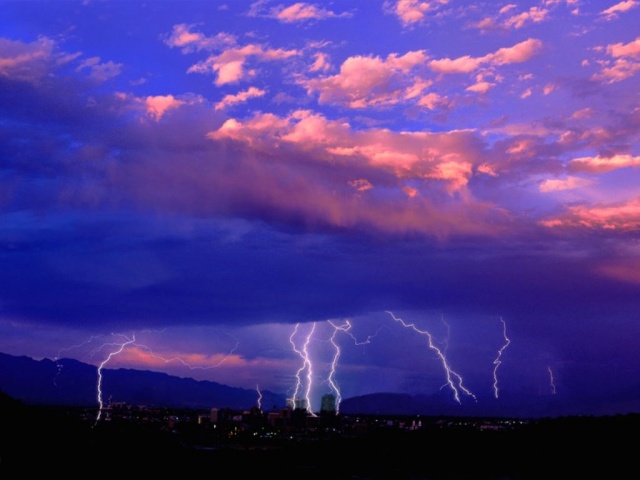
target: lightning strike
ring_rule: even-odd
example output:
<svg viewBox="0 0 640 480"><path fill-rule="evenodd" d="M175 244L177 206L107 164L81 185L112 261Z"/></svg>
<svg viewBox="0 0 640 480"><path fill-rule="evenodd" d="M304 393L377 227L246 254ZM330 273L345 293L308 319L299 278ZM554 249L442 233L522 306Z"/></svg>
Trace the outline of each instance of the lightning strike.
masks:
<svg viewBox="0 0 640 480"><path fill-rule="evenodd" d="M497 371L501 363L501 357L504 351L510 345L510 340L507 336L506 331L506 323L501 317L501 321L503 326L503 337L505 341L502 347L498 350L498 354L493 363L494 367L493 374L494 384L493 382L494 395L497 400L499 396L499 393Z"/></svg>
<svg viewBox="0 0 640 480"><path fill-rule="evenodd" d="M256 390L258 395L257 402L257 406L260 411L262 411L262 394L260 390L259 385L256 385Z"/></svg>
<svg viewBox="0 0 640 480"><path fill-rule="evenodd" d="M331 336L330 341L334 348L334 355L330 367L330 373L327 380L331 389L335 392L336 398L336 413L339 413L339 406L342 398L340 389L335 378L337 370L338 362L341 352L340 346L336 342L336 337L339 331L344 333L350 337L356 346L366 345L370 343L372 338L374 338L379 332L382 327L373 335L369 335L364 341L359 341L350 331L352 326L349 320L346 320L344 324L338 325L329 320L327 321L333 328L333 332Z"/></svg>
<svg viewBox="0 0 640 480"><path fill-rule="evenodd" d="M135 341L135 334L133 334L131 338L122 335L125 339L125 341L119 344L114 343L110 344L105 344L98 349L98 350L105 346L117 346L117 349L109 353L107 357L99 364L97 371L98 378L97 383L97 391L98 411L94 426L100 421L104 406L102 398L102 382L103 378L102 374L102 370L109 362L113 357L119 355L124 350L127 345L132 345Z"/></svg>
<svg viewBox="0 0 640 480"><path fill-rule="evenodd" d="M298 349L295 343L294 339L299 327L299 323L295 326L294 330L289 339L293 349L302 359L303 363L296 373L296 383L293 396L294 409L295 408L299 393L302 389L302 380L301 375L306 369L307 373L306 377L307 381L306 388L304 392L304 399L306 403L305 407L308 413L314 415L311 407L310 394L312 383L313 368L308 350L308 346L312 337L316 327L316 323L314 322L310 331L307 335L304 343L301 349Z"/></svg>
<svg viewBox="0 0 640 480"><path fill-rule="evenodd" d="M551 390L551 394L554 395L556 394L556 387L555 385L553 373L551 367L547 367L548 372L549 374L550 386Z"/></svg>
<svg viewBox="0 0 640 480"><path fill-rule="evenodd" d="M445 387L447 384L452 391L455 399L457 403L461 404L460 391L477 401L476 396L463 385L463 380L461 376L451 368L443 352L434 343L431 333L425 330L420 330L415 324L407 323L400 318L395 316L391 311L386 311L393 319L404 327L412 330L419 334L427 337L429 347L436 353L440 360L445 371L446 381Z"/></svg>

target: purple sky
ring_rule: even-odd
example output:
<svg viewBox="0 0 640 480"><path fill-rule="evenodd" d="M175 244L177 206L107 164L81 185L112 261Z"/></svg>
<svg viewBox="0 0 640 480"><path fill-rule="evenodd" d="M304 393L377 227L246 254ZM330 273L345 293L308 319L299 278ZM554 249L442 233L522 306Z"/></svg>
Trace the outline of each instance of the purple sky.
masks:
<svg viewBox="0 0 640 480"><path fill-rule="evenodd" d="M244 387L291 393L303 359L295 351L316 324L309 342L313 399L330 390L332 378L346 397L380 391L433 394L446 382L442 361L428 343L425 331L480 402L494 398L494 371L502 391L545 397L555 390L580 398L625 390L640 384L640 29L640 1L546 0L508 3L447 0L341 1L312 3L231 1L144 2L0 1L0 351L37 358L67 356L98 365L123 335L138 340L109 365L146 368ZM329 371L336 352L332 340L342 348L334 377ZM509 340L496 371L496 356L505 343L503 320Z"/></svg>

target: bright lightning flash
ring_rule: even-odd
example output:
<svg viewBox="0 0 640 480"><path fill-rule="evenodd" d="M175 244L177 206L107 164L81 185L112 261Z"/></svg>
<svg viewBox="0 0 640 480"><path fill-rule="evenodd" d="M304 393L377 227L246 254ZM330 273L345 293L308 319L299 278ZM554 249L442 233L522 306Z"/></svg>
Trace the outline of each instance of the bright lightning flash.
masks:
<svg viewBox="0 0 640 480"><path fill-rule="evenodd" d="M96 419L94 425L98 423L101 417L104 406L102 398L102 382L103 378L102 374L102 370L107 363L115 356L121 353L127 345L133 344L135 341L135 334L130 338L123 335L125 341L119 344L113 343L109 344L105 344L98 349L98 350L105 346L117 346L116 350L112 351L108 355L99 365L97 371L98 378L97 385L97 399L99 407Z"/></svg>
<svg viewBox="0 0 640 480"><path fill-rule="evenodd" d="M262 394L260 390L259 385L256 385L256 389L258 396L257 402L257 406L260 411L262 411Z"/></svg>
<svg viewBox="0 0 640 480"><path fill-rule="evenodd" d="M457 403L461 403L460 396L460 391L477 401L476 396L463 385L463 380L461 376L451 368L443 352L434 344L432 336L428 331L419 329L416 325L407 323L400 318L395 316L392 312L388 311L387 312L396 322L400 323L403 327L414 330L417 333L427 337L429 348L435 351L440 360L445 371L446 379L446 383L451 389Z"/></svg>
<svg viewBox="0 0 640 480"><path fill-rule="evenodd" d="M494 381L493 385L494 393L495 398L498 399L499 393L497 371L501 363L501 357L504 351L510 344L510 340L507 336L506 331L506 323L501 317L501 321L503 326L503 337L505 341L503 345L499 350L496 358L493 363L494 367L493 374Z"/></svg>
<svg viewBox="0 0 640 480"><path fill-rule="evenodd" d="M313 368L308 349L308 346L312 337L316 327L316 323L314 322L310 331L307 335L304 343L301 349L298 349L295 343L294 339L299 327L299 322L295 327L293 332L290 337L290 342L294 351L302 358L303 362L302 366L296 371L296 383L293 396L294 407L295 409L295 403L302 388L302 380L301 375L306 369L307 373L307 381L304 398L306 402L306 406L307 412L313 415L313 412L311 407L310 394L312 383Z"/></svg>

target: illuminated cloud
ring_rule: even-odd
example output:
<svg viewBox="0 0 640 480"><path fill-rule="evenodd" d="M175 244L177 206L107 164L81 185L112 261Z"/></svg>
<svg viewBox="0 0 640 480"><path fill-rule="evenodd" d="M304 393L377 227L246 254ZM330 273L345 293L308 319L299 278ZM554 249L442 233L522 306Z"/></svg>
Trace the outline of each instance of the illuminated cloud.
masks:
<svg viewBox="0 0 640 480"><path fill-rule="evenodd" d="M5 38L0 38L0 77L6 77L23 81L35 82L42 79L61 65L77 58L80 54L65 54L59 51L55 42L47 37L42 37L30 43L26 43Z"/></svg>
<svg viewBox="0 0 640 480"><path fill-rule="evenodd" d="M351 14L347 12L337 14L330 10L307 3L300 2L287 6L279 6L272 9L270 16L284 23L291 23L309 20L322 20L330 18L338 18L351 16Z"/></svg>
<svg viewBox="0 0 640 480"><path fill-rule="evenodd" d="M194 51L205 50L209 51L223 48L236 44L236 40L235 36L222 32L213 37L208 37L200 32L193 31L194 25L178 24L173 26L172 33L166 37L165 42L168 46L181 48L184 53L189 53Z"/></svg>
<svg viewBox="0 0 640 480"><path fill-rule="evenodd" d="M364 179L356 179L358 180L353 180L348 182L349 185L359 191L366 191L370 190L374 188L372 184L368 180Z"/></svg>
<svg viewBox="0 0 640 480"><path fill-rule="evenodd" d="M622 13L626 12L635 7L639 5L639 2L635 0L625 0L610 7L600 12L607 20L611 20L616 18Z"/></svg>
<svg viewBox="0 0 640 480"><path fill-rule="evenodd" d="M396 15L404 26L407 26L421 22L425 19L428 12L435 12L443 5L447 4L449 0L436 0L432 1L412 0L398 0L394 2L386 2L385 7L386 11Z"/></svg>
<svg viewBox="0 0 640 480"><path fill-rule="evenodd" d="M246 78L247 74L244 68L246 61L250 58L254 58L260 61L281 61L300 54L296 50L292 50L264 48L260 45L251 44L241 47L233 47L228 49L217 55L212 55L205 60L194 65L188 69L188 73L201 73L206 74L213 73L217 75L215 82L218 86L230 83L234 83Z"/></svg>
<svg viewBox="0 0 640 480"><path fill-rule="evenodd" d="M514 29L519 29L524 27L531 23L540 23L548 18L549 9L536 7L532 7L527 11L516 14L511 14L512 11L517 8L517 5L509 4L499 9L497 17L492 16L486 17L479 21L471 24L472 27L485 31L499 29L503 30Z"/></svg>
<svg viewBox="0 0 640 480"><path fill-rule="evenodd" d="M567 207L568 213L563 216L541 222L542 225L549 227L580 227L592 229L610 230L631 231L637 230L640 226L640 199L634 198L622 203L607 205L588 206L580 205Z"/></svg>
<svg viewBox="0 0 640 480"><path fill-rule="evenodd" d="M606 83L615 83L626 79L634 75L640 68L640 37L626 44L621 43L611 44L607 46L605 50L613 60L606 60L599 62L603 67L601 71L593 75L592 79L599 81L603 81ZM598 50L602 50L601 46Z"/></svg>
<svg viewBox="0 0 640 480"><path fill-rule="evenodd" d="M477 69L484 64L495 65L502 65L526 62L532 58L540 52L542 48L542 41L530 38L511 47L501 48L494 53L490 53L482 57L472 57L467 55L453 59L448 58L433 60L429 62L429 67L435 72L444 74L465 73L469 73Z"/></svg>
<svg viewBox="0 0 640 480"><path fill-rule="evenodd" d="M222 100L215 105L215 110L221 110L234 105L245 102L251 98L261 97L267 93L263 90L255 87L251 87L248 89L240 92L235 95L230 94L225 96Z"/></svg>
<svg viewBox="0 0 640 480"><path fill-rule="evenodd" d="M172 95L168 95L164 96L150 96L145 99L146 113L152 118L159 121L168 110L175 109L185 104L185 102L176 98Z"/></svg>
<svg viewBox="0 0 640 480"><path fill-rule="evenodd" d="M286 117L279 117L269 114L257 115L243 122L233 119L227 120L219 129L208 134L209 138L215 140L232 139L262 151L267 151L285 142L301 151L314 153L317 161L344 164L350 159L365 159L372 167L381 168L400 178L411 178L434 179L444 182L446 190L450 192L461 190L466 186L472 174L473 166L478 160L480 153L473 133L464 131L440 133L406 132L395 133L387 130L377 129L358 131L351 129L350 125L339 121L331 121L320 115L307 111L299 110Z"/></svg>
<svg viewBox="0 0 640 480"><path fill-rule="evenodd" d="M578 173L591 173L593 174L604 173L623 168L640 166L640 156L632 156L627 154L623 155L619 154L608 157L599 156L593 157L583 157L574 159L570 161L568 166L571 171Z"/></svg>
<svg viewBox="0 0 640 480"><path fill-rule="evenodd" d="M339 104L354 108L362 108L376 106L393 105L418 96L431 83L414 76L413 70L423 65L427 58L425 51L412 51L400 56L392 53L385 58L358 56L347 58L341 66L338 74L326 77L300 80L300 84L306 88L309 94L317 93L319 103Z"/></svg>
<svg viewBox="0 0 640 480"><path fill-rule="evenodd" d="M585 179L578 177L574 177L570 176L563 180L557 179L548 179L544 181L540 184L539 188L541 192L548 192L568 190L572 189L581 188L591 185L594 182L591 180Z"/></svg>

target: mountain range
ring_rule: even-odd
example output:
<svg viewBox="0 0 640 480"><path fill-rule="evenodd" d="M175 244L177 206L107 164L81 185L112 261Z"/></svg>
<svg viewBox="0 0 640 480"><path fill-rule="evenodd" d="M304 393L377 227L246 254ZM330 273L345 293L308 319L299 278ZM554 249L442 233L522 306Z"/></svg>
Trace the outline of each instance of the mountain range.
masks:
<svg viewBox="0 0 640 480"><path fill-rule="evenodd" d="M587 398L576 399L560 395L534 396L523 394L502 395L499 400L492 397L476 401L466 398L459 404L443 391L430 395L414 395L394 393L378 393L342 399L338 410L344 414L393 415L439 415L454 416L532 418L577 415L614 415L640 412L640 385L635 390L616 394L604 393ZM260 405L265 410L282 409L286 404L286 395L267 391L258 392L252 389L237 388L211 381L200 381L144 370L104 368L102 372L102 398L104 403L115 402L159 407L204 409L217 408L246 409ZM26 356L15 356L0 352L0 389L10 396L27 404L98 407L97 391L98 371L96 366L71 359L52 360L48 359L36 360Z"/></svg>

